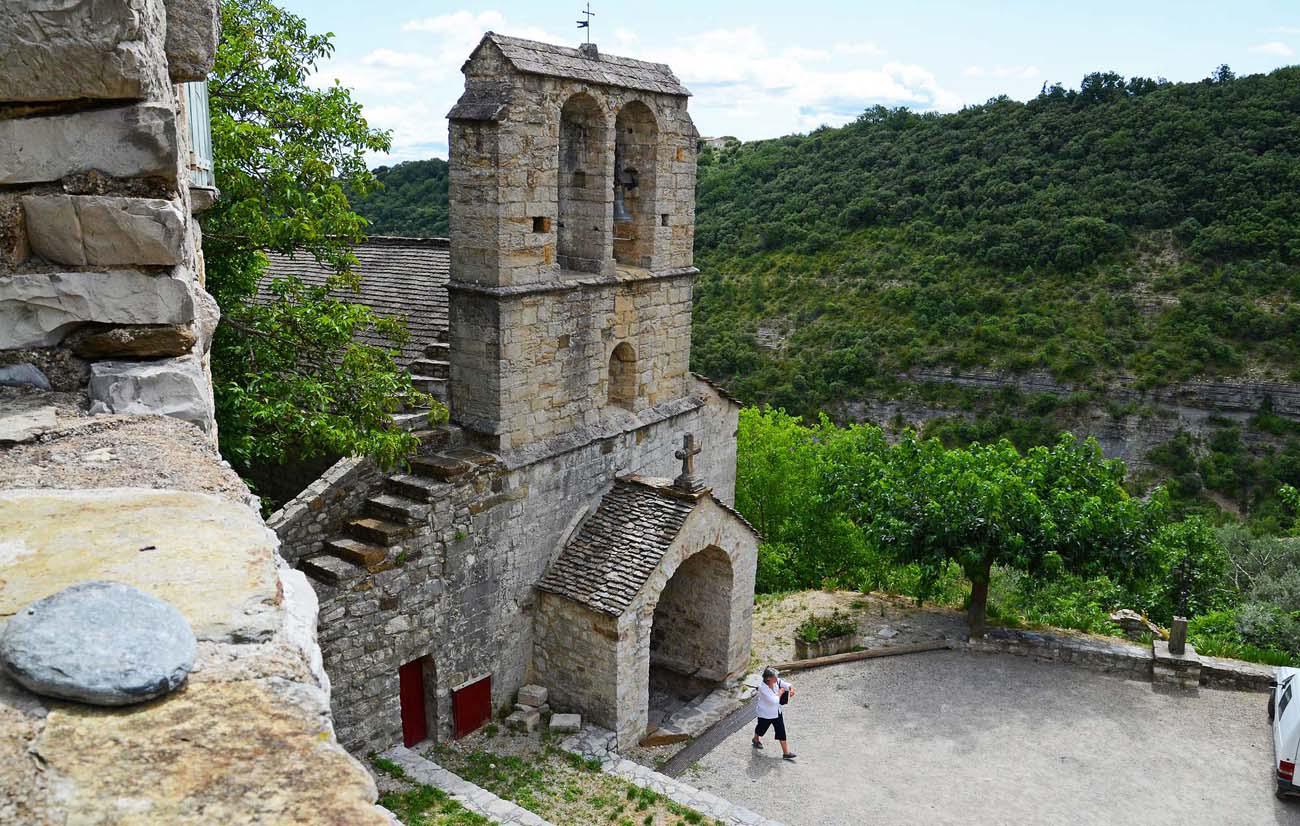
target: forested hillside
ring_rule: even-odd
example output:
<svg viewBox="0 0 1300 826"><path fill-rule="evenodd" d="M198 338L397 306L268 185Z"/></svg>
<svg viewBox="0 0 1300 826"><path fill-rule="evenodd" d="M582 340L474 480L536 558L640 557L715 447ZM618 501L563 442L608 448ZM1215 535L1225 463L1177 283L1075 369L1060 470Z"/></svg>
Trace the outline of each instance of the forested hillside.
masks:
<svg viewBox="0 0 1300 826"><path fill-rule="evenodd" d="M374 235L418 237L445 237L448 233L448 166L445 160L435 159L400 163L390 167L382 166L373 170L374 175L381 185L364 198L359 198L350 192L350 199L355 210L370 221L369 232Z"/></svg>
<svg viewBox="0 0 1300 826"><path fill-rule="evenodd" d="M860 398L893 386L900 371L920 365L975 366L1014 373L1042 367L1061 380L1087 382L1127 373L1150 385L1209 375L1300 375L1300 107L1300 67L1236 79L1225 66L1203 83L1177 84L1105 73L1087 76L1077 91L1054 86L1026 104L1003 98L947 116L874 108L849 126L702 153L698 188L696 368L727 383L748 401L769 401L802 412L845 398Z"/></svg>

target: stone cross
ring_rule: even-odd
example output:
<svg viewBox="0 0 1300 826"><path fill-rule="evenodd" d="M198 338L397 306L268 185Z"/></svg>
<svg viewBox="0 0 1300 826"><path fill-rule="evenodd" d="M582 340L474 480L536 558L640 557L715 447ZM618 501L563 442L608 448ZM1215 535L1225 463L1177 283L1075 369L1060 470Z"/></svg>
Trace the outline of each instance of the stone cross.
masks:
<svg viewBox="0 0 1300 826"><path fill-rule="evenodd" d="M674 486L681 490L693 493L703 489L704 485L694 474L695 468L695 456L702 452L702 448L696 446L694 435L688 433L683 436L683 447L674 454L676 458L682 461L682 472L674 481Z"/></svg>

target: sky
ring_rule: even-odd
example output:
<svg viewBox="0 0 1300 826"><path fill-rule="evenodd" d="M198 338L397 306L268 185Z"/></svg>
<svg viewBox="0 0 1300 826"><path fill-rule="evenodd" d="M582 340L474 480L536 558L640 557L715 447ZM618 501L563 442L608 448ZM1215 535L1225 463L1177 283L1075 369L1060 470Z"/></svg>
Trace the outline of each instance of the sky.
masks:
<svg viewBox="0 0 1300 826"><path fill-rule="evenodd" d="M875 104L947 113L1004 94L1021 101L1035 96L1045 81L1075 87L1086 73L1101 70L1181 81L1197 81L1225 62L1240 76L1300 63L1300 0L1057 2L922 0L825 0L818 2L755 0L594 0L591 38L603 52L668 63L693 94L689 109L701 135L762 139L847 123ZM339 82L352 89L371 125L392 131L392 152L370 158L375 164L447 156L445 115L462 92L461 66L486 30L574 47L586 36L575 27L583 4L575 0L514 0L360 3L355 0L280 0L280 4L306 18L312 32L333 31L336 51L312 79L317 86Z"/></svg>

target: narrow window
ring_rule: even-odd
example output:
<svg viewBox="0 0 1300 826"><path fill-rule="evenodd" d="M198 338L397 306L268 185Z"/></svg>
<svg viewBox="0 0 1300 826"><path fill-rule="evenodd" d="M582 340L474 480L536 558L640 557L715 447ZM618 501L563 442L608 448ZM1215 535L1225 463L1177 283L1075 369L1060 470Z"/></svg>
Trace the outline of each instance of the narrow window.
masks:
<svg viewBox="0 0 1300 826"><path fill-rule="evenodd" d="M636 354L634 348L625 341L616 346L610 358L608 380L608 403L630 410L634 407L637 391Z"/></svg>

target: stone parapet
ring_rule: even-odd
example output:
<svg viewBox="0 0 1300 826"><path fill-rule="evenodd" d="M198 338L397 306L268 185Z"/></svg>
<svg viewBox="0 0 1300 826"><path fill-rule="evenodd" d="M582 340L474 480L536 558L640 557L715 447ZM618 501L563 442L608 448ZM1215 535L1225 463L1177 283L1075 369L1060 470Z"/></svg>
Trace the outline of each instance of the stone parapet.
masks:
<svg viewBox="0 0 1300 826"><path fill-rule="evenodd" d="M1179 654L1171 652L1169 642L1162 640L1154 640L1153 645L1152 678L1153 684L1168 688L1173 688L1194 693L1199 690L1201 675L1201 664L1200 659L1192 645L1186 645L1183 653Z"/></svg>
<svg viewBox="0 0 1300 826"><path fill-rule="evenodd" d="M247 824L294 821L304 810L316 813L314 823L345 825L389 823L374 805L377 792L370 776L335 742L329 715L329 688L315 640L317 599L302 575L277 560L275 537L244 502L210 494L138 488L34 489L0 491L0 521L16 554L7 559L0 591L0 623L27 604L85 579L110 579L132 585L177 607L200 640L194 670L183 688L145 705L105 708L42 698L0 675L0 822L30 824L131 822L137 824Z"/></svg>

